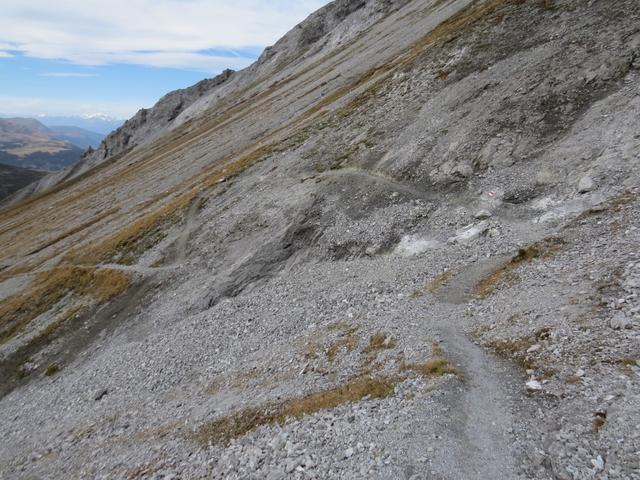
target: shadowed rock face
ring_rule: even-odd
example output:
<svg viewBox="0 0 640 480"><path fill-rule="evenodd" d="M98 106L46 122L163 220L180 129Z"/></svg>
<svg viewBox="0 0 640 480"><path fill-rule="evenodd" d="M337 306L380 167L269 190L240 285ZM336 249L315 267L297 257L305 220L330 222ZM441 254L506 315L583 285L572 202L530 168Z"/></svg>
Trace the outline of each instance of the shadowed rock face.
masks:
<svg viewBox="0 0 640 480"><path fill-rule="evenodd" d="M17 328L0 345L0 420L6 440L0 450L0 472L9 478L86 476L116 478L174 475L183 478L412 478L461 479L636 478L640 392L637 387L640 296L639 222L640 6L636 1L531 1L415 0L330 3L293 29L249 68L168 96L113 134L94 167L69 173L48 191L0 212L0 312ZM55 284L57 271L70 265L99 282ZM112 301L99 295L124 275L132 286Z"/></svg>

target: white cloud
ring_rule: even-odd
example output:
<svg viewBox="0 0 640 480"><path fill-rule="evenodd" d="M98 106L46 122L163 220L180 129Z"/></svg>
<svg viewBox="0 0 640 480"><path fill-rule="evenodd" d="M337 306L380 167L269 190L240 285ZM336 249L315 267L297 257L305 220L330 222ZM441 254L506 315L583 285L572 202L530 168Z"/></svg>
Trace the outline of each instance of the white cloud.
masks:
<svg viewBox="0 0 640 480"><path fill-rule="evenodd" d="M3 51L0 51L0 58L12 58L15 56L11 54L11 53Z"/></svg>
<svg viewBox="0 0 640 480"><path fill-rule="evenodd" d="M47 72L39 75L45 77L69 78L78 77L76 78L93 77L97 77L98 75L94 73L90 73L68 72Z"/></svg>
<svg viewBox="0 0 640 480"><path fill-rule="evenodd" d="M28 56L49 59L60 59L83 65L100 65L120 62L146 65L196 69L209 71L226 67L241 68L251 62L252 55L228 56L219 54L213 57L202 51L218 47L239 48L249 46L265 46L273 43L288 30L329 0L111 0L107 3L102 0L2 0L2 14L0 18L0 49L6 44Z"/></svg>

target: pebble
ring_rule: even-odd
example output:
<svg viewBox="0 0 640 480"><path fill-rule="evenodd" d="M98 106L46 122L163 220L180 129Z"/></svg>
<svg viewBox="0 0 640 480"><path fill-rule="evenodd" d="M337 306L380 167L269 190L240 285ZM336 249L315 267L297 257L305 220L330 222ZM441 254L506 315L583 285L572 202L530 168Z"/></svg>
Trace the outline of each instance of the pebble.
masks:
<svg viewBox="0 0 640 480"><path fill-rule="evenodd" d="M596 470L600 471L604 470L604 462L603 458L599 455L595 459L591 459L591 463Z"/></svg>
<svg viewBox="0 0 640 480"><path fill-rule="evenodd" d="M527 349L527 353L533 353L538 351L541 349L541 345L540 344L536 344L534 345L533 345Z"/></svg>
<svg viewBox="0 0 640 480"><path fill-rule="evenodd" d="M474 214L474 218L481 220L487 219L491 217L492 217L492 213L488 210L486 209L482 209L480 210Z"/></svg>
<svg viewBox="0 0 640 480"><path fill-rule="evenodd" d="M610 327L615 330L628 329L632 329L632 321L628 318L624 312L618 312L610 319L609 323Z"/></svg>
<svg viewBox="0 0 640 480"><path fill-rule="evenodd" d="M529 391L541 391L543 387L542 386L540 382L534 379L532 379L526 382L526 386Z"/></svg>
<svg viewBox="0 0 640 480"><path fill-rule="evenodd" d="M595 190L596 186L595 182L593 180L590 176L585 176L580 179L580 180L578 184L578 192L581 193L587 193L592 191Z"/></svg>
<svg viewBox="0 0 640 480"><path fill-rule="evenodd" d="M105 396L108 394L108 390L103 388L104 389L98 389L94 395L94 399L95 401L99 401Z"/></svg>

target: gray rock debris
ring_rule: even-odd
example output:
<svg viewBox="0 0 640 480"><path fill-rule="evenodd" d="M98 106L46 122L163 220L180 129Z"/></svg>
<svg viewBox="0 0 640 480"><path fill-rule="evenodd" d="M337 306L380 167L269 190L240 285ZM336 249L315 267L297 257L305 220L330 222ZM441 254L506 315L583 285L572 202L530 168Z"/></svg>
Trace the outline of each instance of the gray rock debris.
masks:
<svg viewBox="0 0 640 480"><path fill-rule="evenodd" d="M631 320L627 316L624 312L617 312L609 321L609 326L615 330L627 329L631 329L633 324Z"/></svg>
<svg viewBox="0 0 640 480"><path fill-rule="evenodd" d="M593 179L589 176L585 176L580 179L580 180L578 184L578 192L581 193L587 193L592 191L596 189L596 184Z"/></svg>

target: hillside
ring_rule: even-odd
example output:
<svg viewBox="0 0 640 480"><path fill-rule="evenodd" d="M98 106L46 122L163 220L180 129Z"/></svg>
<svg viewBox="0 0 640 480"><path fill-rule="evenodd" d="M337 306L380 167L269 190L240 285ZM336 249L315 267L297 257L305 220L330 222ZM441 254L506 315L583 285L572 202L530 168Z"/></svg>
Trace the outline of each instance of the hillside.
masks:
<svg viewBox="0 0 640 480"><path fill-rule="evenodd" d="M25 169L0 164L0 200L23 188L29 184L36 181L46 174L45 172Z"/></svg>
<svg viewBox="0 0 640 480"><path fill-rule="evenodd" d="M79 163L0 209L0 367L0 478L104 478L539 479L640 478L640 257L640 169L640 4L632 0L338 0L319 10L266 51L254 65L167 95L151 109L139 112Z"/></svg>
<svg viewBox="0 0 640 480"><path fill-rule="evenodd" d="M49 129L36 120L24 118L0 118L0 163L23 168L28 168L52 171L61 170L78 162L83 152L83 147L76 145L57 133Z"/></svg>

